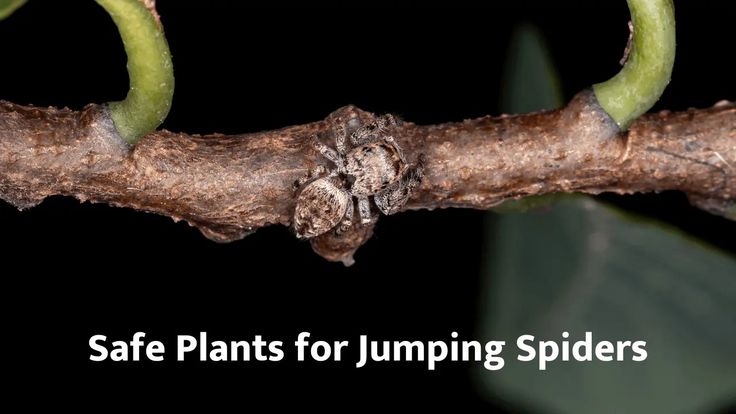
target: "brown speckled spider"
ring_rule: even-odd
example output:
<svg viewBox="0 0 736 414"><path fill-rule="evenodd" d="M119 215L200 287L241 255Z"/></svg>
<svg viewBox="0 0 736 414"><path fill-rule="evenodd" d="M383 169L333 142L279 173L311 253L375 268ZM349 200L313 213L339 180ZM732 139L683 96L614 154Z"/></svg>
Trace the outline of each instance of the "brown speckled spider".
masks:
<svg viewBox="0 0 736 414"><path fill-rule="evenodd" d="M376 218L371 215L370 197L380 212L389 215L399 211L408 200L412 190L420 184L423 174L424 156L420 155L416 165L408 164L401 149L392 136L386 133L398 124L392 115L383 115L372 122L357 129L350 135L348 148L346 125L334 124L336 147L333 149L315 139L315 148L336 167L328 172L325 168L320 168L296 184L300 186L293 222L297 236L301 238L312 238L336 228L337 233L346 231L353 224L354 196L357 200L359 216L362 224L370 223Z"/></svg>

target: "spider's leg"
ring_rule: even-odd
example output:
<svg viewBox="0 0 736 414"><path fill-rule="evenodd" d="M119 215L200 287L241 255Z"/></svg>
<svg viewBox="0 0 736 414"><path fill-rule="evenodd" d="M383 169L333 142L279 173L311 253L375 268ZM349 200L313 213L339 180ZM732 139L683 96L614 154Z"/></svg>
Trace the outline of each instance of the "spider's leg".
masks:
<svg viewBox="0 0 736 414"><path fill-rule="evenodd" d="M341 123L333 123L333 129L335 137L336 148L338 155L344 156L347 152L346 142L347 138L347 133L345 125Z"/></svg>
<svg viewBox="0 0 736 414"><path fill-rule="evenodd" d="M326 158L332 162L337 165L340 161L340 157L338 153L333 149L326 145L316 140L315 140L314 144L314 148L319 152Z"/></svg>
<svg viewBox="0 0 736 414"><path fill-rule="evenodd" d="M402 149L401 148L396 142L393 136L389 135L390 136L386 136L382 139L388 143L392 144L400 158L403 164L406 164L407 162Z"/></svg>
<svg viewBox="0 0 736 414"><path fill-rule="evenodd" d="M357 147L364 144L369 142L374 135L375 127L375 121L370 123L362 126L350 135L350 140L353 145Z"/></svg>
<svg viewBox="0 0 736 414"><path fill-rule="evenodd" d="M359 213L361 220L361 224L369 224L372 220L370 210L370 200L366 197L358 198L358 205Z"/></svg>
<svg viewBox="0 0 736 414"><path fill-rule="evenodd" d="M344 163L342 157L338 152L326 145L322 143L315 138L313 142L314 148L335 165L340 173L344 172Z"/></svg>
<svg viewBox="0 0 736 414"><path fill-rule="evenodd" d="M386 215L390 215L399 211L407 202L410 197L413 190L420 185L423 177L424 164L426 160L424 154L421 154L417 164L406 169L399 179L374 196L374 201L379 210Z"/></svg>
<svg viewBox="0 0 736 414"><path fill-rule="evenodd" d="M347 209L342 221L337 230L337 234L343 233L350 229L352 225L353 221L354 206L353 205L354 203L351 196L351 199L347 207Z"/></svg>
<svg viewBox="0 0 736 414"><path fill-rule="evenodd" d="M311 170L301 178L297 179L295 183L295 187L299 188L308 182L313 180L325 174L327 169L321 165L320 165L315 168ZM333 173L330 173L330 176L333 176ZM334 174L337 175L336 171Z"/></svg>
<svg viewBox="0 0 736 414"><path fill-rule="evenodd" d="M424 153L420 153L417 162L412 166L405 171L402 177L402 182L412 190L420 185L422 180L424 176L424 170L426 162L426 156Z"/></svg>
<svg viewBox="0 0 736 414"><path fill-rule="evenodd" d="M391 127L397 125L397 120L392 114L386 114L376 118L371 122L361 127L352 133L350 137L352 144L356 146L359 146L379 139L381 134Z"/></svg>

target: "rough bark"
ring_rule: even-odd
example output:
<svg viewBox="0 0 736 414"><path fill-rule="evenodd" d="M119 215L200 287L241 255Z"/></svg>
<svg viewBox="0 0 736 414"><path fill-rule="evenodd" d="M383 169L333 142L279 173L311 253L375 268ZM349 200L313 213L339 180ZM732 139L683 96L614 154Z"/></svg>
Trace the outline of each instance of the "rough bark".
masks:
<svg viewBox="0 0 736 414"><path fill-rule="evenodd" d="M29 208L51 195L70 195L82 201L100 202L162 214L190 223L211 239L221 242L237 240L259 228L273 224L289 225L295 205L295 181L326 161L311 145L313 135L328 143L332 137L332 122L345 122L354 116L368 122L374 115L351 106L341 108L322 121L260 133L228 136L217 134L203 136L159 131L149 134L134 147L127 146L115 132L105 106L91 105L81 111L28 107L0 101L0 197L19 208ZM404 209L455 207L485 209L509 199L555 192L624 193L678 190L685 192L694 204L723 215L733 214L736 203L736 104L725 101L707 109L649 114L639 119L623 133L599 107L591 91L583 91L561 110L514 116L486 117L462 122L426 126L404 123L392 133L411 161L423 152L427 159L424 181ZM373 229L356 223L348 234L328 234L311 240L315 251L328 259L350 263L355 250L370 237Z"/></svg>

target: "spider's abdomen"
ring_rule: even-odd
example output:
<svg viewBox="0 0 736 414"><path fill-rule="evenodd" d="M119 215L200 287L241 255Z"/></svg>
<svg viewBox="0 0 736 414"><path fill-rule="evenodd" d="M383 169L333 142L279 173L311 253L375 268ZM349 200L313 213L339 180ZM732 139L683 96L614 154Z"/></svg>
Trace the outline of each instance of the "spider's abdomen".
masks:
<svg viewBox="0 0 736 414"><path fill-rule="evenodd" d="M335 227L344 217L352 199L350 195L328 178L321 178L307 184L298 196L294 217L294 227L298 237L309 238L323 234Z"/></svg>
<svg viewBox="0 0 736 414"><path fill-rule="evenodd" d="M395 181L398 177L402 167L402 162L396 149L388 143L384 142L374 142L356 148L349 153L346 158L346 167L348 175L354 178L351 190L352 194L358 196L368 196L373 195L382 190Z"/></svg>

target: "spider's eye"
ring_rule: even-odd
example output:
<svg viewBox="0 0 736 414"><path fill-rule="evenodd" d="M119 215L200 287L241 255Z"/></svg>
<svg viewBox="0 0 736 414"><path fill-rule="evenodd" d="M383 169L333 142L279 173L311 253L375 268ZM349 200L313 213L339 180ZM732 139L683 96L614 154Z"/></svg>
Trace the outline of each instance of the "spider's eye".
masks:
<svg viewBox="0 0 736 414"><path fill-rule="evenodd" d="M348 184L352 186L355 182L356 181L356 177L353 175L348 174L346 177Z"/></svg>

